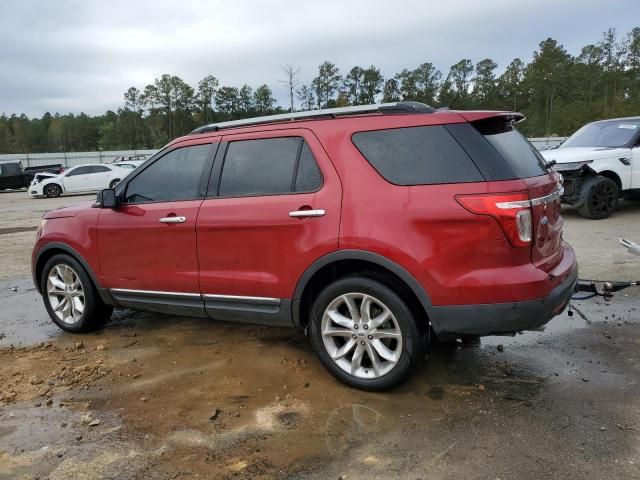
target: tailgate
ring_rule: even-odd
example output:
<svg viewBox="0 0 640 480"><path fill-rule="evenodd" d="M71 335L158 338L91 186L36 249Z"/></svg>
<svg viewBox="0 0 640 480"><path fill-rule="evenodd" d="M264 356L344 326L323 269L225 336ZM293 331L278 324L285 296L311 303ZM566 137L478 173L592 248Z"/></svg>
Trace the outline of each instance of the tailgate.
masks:
<svg viewBox="0 0 640 480"><path fill-rule="evenodd" d="M542 176L525 179L529 186L529 192L532 204L532 225L533 229L532 244L532 262L539 268L548 272L560 263L563 254L562 243L563 221L561 214L561 203L562 187L558 174L554 173Z"/></svg>

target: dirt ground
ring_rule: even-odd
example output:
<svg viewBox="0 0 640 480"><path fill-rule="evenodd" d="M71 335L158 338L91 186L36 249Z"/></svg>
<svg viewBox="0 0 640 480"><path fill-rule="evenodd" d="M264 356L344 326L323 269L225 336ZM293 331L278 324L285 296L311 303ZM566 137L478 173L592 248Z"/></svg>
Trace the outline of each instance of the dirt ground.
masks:
<svg viewBox="0 0 640 480"><path fill-rule="evenodd" d="M303 334L294 331L120 310L105 330L89 335L64 334L51 323L29 277L29 258L35 230L42 211L89 198L85 196L33 200L23 192L0 194L3 217L0 234L0 479L126 479L257 478L348 479L381 478L439 479L640 478L640 317L637 310L640 291L627 290L610 301L574 301L573 317L566 312L552 320L544 332L529 332L513 337L487 337L478 345L461 346L439 345L407 384L392 392L377 394L355 391L336 382L316 361ZM602 221L587 221L565 208L565 237L576 248L582 277L632 279L640 276L640 259L617 245L619 236L640 242L640 203L624 203L615 217Z"/></svg>

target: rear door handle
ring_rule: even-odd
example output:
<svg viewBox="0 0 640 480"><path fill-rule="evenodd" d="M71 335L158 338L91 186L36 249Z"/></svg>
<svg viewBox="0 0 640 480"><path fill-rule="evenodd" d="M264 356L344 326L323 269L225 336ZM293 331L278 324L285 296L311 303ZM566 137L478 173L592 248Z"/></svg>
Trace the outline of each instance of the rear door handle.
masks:
<svg viewBox="0 0 640 480"><path fill-rule="evenodd" d="M298 218L309 217L320 217L325 215L325 210L321 209L316 209L314 210L298 210L289 212L289 216L292 217Z"/></svg>
<svg viewBox="0 0 640 480"><path fill-rule="evenodd" d="M186 221L186 217L182 216L172 216L170 217L164 217L159 219L159 222L163 223L172 224L181 223L185 223Z"/></svg>

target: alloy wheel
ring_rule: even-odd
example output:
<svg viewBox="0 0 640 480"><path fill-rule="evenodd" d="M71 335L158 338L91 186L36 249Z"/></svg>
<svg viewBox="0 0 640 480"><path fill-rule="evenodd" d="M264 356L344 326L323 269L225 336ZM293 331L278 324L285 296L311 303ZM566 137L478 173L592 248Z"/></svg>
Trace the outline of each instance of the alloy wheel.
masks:
<svg viewBox="0 0 640 480"><path fill-rule="evenodd" d="M613 207L617 196L617 192L613 185L608 182L603 182L596 187L591 198L591 207L594 212L603 213L608 213Z"/></svg>
<svg viewBox="0 0 640 480"><path fill-rule="evenodd" d="M336 298L326 307L321 324L321 334L324 346L329 356L342 370L355 377L367 379L379 378L390 372L397 364L402 354L403 340L399 324L392 312L384 303L371 295L360 293L346 293Z"/></svg>
<svg viewBox="0 0 640 480"><path fill-rule="evenodd" d="M81 318L84 312L85 306L85 298L83 286L81 280L76 271L69 266L64 264L58 264L51 269L47 278L47 294L50 305L57 318L65 324L72 325L78 322Z"/></svg>

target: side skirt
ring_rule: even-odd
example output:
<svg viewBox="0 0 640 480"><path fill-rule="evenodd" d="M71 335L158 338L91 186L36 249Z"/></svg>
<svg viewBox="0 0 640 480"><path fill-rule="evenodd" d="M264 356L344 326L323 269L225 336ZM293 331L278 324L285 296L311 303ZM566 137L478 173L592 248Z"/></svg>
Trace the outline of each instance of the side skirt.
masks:
<svg viewBox="0 0 640 480"><path fill-rule="evenodd" d="M216 320L264 325L269 326L294 327L291 315L291 299L286 299L208 294L204 295L188 293L119 289L110 289L109 292L116 306L134 309L175 315L205 318L209 317Z"/></svg>

